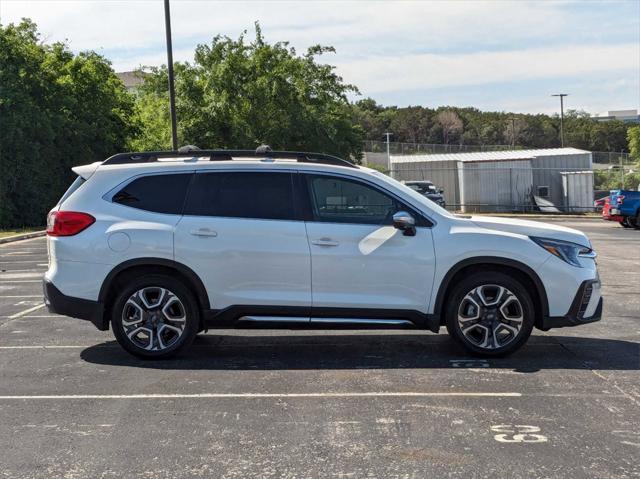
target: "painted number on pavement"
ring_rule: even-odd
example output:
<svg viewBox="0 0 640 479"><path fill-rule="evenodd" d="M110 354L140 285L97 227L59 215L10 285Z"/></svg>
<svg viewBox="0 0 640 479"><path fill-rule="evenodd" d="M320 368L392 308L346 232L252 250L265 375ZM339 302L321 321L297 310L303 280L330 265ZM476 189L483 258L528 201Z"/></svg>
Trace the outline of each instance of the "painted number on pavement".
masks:
<svg viewBox="0 0 640 479"><path fill-rule="evenodd" d="M540 428L536 426L524 425L495 425L491 427L491 431L495 432L494 439L499 442L504 443L540 443L547 442L548 438L540 433Z"/></svg>

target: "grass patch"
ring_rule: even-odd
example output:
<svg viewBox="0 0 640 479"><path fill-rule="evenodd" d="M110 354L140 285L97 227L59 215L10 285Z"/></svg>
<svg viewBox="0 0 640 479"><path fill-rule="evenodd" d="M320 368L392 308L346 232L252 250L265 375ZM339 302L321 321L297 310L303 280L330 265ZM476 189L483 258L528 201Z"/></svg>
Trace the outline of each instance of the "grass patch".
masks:
<svg viewBox="0 0 640 479"><path fill-rule="evenodd" d="M14 229L4 230L0 230L0 238L3 238L16 235L45 230L45 227L43 226L39 227L19 228Z"/></svg>

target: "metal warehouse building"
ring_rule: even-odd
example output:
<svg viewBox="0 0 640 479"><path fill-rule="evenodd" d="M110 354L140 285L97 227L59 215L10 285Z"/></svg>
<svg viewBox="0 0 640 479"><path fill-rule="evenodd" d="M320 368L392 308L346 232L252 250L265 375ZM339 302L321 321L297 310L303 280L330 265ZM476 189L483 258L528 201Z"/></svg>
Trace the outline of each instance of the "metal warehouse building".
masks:
<svg viewBox="0 0 640 479"><path fill-rule="evenodd" d="M591 209L593 202L592 152L571 148L553 149L515 150L449 154L413 155L391 155L390 160L391 177L400 180L428 180L445 190L447 204L464 212L483 211L521 211L533 209L535 195L538 201L545 201L563 211L583 211Z"/></svg>

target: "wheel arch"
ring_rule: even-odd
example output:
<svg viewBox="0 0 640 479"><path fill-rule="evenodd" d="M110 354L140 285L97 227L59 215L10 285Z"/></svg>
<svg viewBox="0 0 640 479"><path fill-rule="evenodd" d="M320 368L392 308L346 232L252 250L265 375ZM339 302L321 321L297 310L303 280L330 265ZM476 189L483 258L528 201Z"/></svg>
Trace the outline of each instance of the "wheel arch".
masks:
<svg viewBox="0 0 640 479"><path fill-rule="evenodd" d="M103 282L99 294L98 301L103 304L107 310L113 296L117 282L128 275L145 272L150 273L167 273L175 276L184 282L194 293L201 311L206 311L210 309L210 305L209 298L203 283L197 274L189 267L181 263L171 260L163 258L139 258L126 261L119 264L110 271Z"/></svg>
<svg viewBox="0 0 640 479"><path fill-rule="evenodd" d="M543 283L535 271L524 263L508 258L483 256L464 259L452 266L441 281L436 297L434 311L434 315L440 318L440 324L445 324L445 318L443 312L446 301L457 279L464 275L479 271L498 271L514 275L527 286L531 287L535 311L535 327L542 328L544 318L549 316L549 308L547 294Z"/></svg>

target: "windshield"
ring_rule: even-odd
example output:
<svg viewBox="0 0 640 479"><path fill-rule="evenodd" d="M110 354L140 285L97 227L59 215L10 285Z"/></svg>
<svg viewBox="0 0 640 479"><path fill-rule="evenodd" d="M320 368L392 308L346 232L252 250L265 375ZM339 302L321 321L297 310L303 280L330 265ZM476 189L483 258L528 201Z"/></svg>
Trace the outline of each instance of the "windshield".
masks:
<svg viewBox="0 0 640 479"><path fill-rule="evenodd" d="M433 194L437 193L437 191L434 185L430 183L405 183L408 187L418 192L423 194L428 193L433 193Z"/></svg>
<svg viewBox="0 0 640 479"><path fill-rule="evenodd" d="M432 211L440 215L453 218L454 215L442 207L427 198L409 186L386 175L377 171L370 172L392 186L401 190L413 198L417 202L426 207L428 211Z"/></svg>

